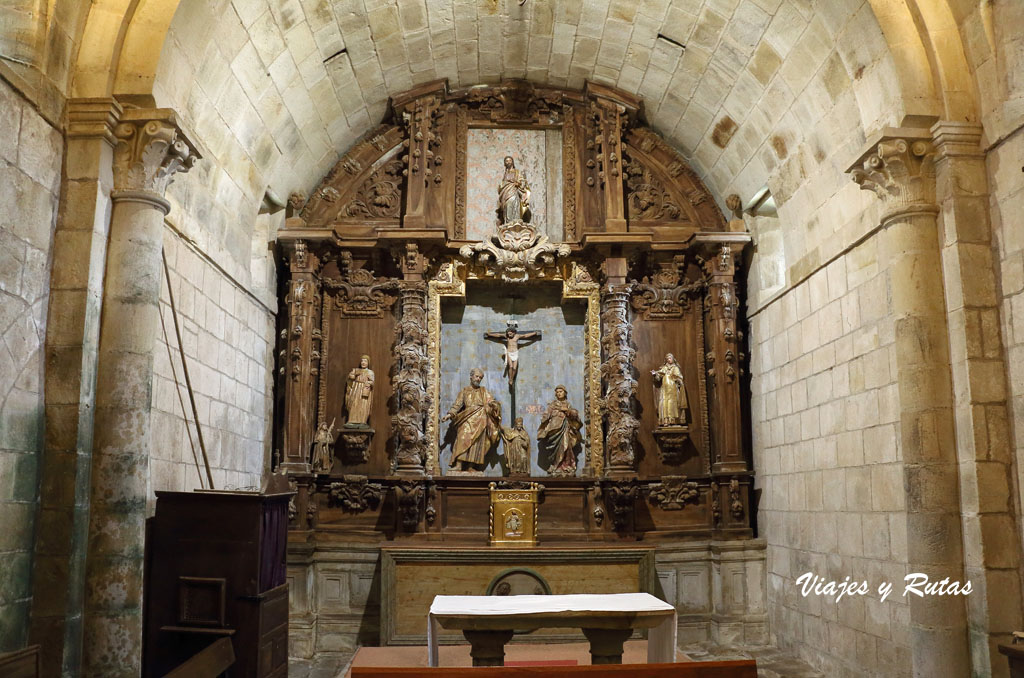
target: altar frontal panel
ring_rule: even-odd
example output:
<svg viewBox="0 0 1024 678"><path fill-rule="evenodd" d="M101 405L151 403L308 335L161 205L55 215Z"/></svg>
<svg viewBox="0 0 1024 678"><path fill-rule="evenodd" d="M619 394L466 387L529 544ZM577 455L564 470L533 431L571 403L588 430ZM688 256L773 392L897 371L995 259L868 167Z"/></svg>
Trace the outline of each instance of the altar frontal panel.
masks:
<svg viewBox="0 0 1024 678"><path fill-rule="evenodd" d="M506 552L483 548L382 548L382 594L381 645L412 645L425 643L428 611L435 595L485 595L494 580L513 571L525 572L543 579L553 594L653 592L654 548L622 547L567 549L541 548ZM539 642L583 638L577 629L553 629L543 633L530 634L531 642ZM441 630L440 643L463 643L462 632Z"/></svg>

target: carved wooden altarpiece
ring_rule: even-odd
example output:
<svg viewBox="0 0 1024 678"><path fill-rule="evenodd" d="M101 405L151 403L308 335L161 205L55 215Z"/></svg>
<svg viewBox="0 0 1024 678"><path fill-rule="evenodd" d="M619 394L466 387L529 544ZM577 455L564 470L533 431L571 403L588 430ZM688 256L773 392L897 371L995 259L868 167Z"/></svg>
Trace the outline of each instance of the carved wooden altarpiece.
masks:
<svg viewBox="0 0 1024 678"><path fill-rule="evenodd" d="M449 474L441 459L441 417L450 403L440 401L441 356L460 347L442 345L441 306L465 300L469 286L500 280L529 292L537 284L560 284L562 301L584 307L582 401L578 404L585 442L576 476L531 478L544 485L538 528L540 543L751 537L752 475L745 423L745 323L741 300L743 252L750 239L739 223L726 221L710 193L682 157L643 121L642 102L627 93L589 82L581 92L514 81L453 91L441 80L394 97L385 121L345 154L305 202L297 196L278 239L283 275L277 366L278 391L274 454L299 492L291 512L293 541L413 540L487 544L489 478ZM557 130L560 135L562 224L546 224L546 235L526 224L495 232L491 240L467 240L467 137L473 129ZM688 405L685 429L659 429L651 375L669 352L678 358ZM365 353L376 376L368 425L373 435L343 427L347 375ZM338 421L332 469L316 474L310 464L317 427Z"/></svg>

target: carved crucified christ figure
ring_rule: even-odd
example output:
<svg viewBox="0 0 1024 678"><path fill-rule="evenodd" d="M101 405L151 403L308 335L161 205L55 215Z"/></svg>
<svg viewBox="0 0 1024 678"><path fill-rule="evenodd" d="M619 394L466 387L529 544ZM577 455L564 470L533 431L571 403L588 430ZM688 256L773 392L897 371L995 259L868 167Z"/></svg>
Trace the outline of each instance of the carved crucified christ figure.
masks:
<svg viewBox="0 0 1024 678"><path fill-rule="evenodd" d="M515 321L509 321L507 329L503 332L485 332L484 339L505 343L504 361L509 387L514 386L518 370L518 350L522 342L532 343L542 338L541 331L529 331L519 332Z"/></svg>

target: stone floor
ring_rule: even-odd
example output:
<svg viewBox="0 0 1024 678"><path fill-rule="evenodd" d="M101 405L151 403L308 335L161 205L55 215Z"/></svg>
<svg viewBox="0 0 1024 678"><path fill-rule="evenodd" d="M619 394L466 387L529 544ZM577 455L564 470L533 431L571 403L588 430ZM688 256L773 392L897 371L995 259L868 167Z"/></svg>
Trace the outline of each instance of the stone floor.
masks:
<svg viewBox="0 0 1024 678"><path fill-rule="evenodd" d="M759 678L823 678L824 674L817 671L805 662L776 648L737 648L710 645L706 646L694 646L679 648L695 661L711 661L753 658L757 662Z"/></svg>
<svg viewBox="0 0 1024 678"><path fill-rule="evenodd" d="M354 653L328 658L320 658L312 660L303 660L293 659L289 661L289 678L335 678L345 675Z"/></svg>
<svg viewBox="0 0 1024 678"><path fill-rule="evenodd" d="M774 648L734 648L715 646L692 646L680 649L695 661L706 661L753 658L757 661L759 678L823 678L823 674L815 670L803 661ZM343 678L352 659L352 653L340 656L311 660L291 660L289 666L289 678Z"/></svg>

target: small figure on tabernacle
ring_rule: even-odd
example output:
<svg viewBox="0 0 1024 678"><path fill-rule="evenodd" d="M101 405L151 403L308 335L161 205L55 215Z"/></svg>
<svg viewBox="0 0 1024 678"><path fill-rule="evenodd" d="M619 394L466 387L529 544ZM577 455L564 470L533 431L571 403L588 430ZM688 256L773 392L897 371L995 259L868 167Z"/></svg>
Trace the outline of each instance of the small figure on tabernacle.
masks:
<svg viewBox="0 0 1024 678"><path fill-rule="evenodd" d="M314 449L312 461L312 468L314 473L330 473L333 463L333 447L335 438L334 431L334 420L329 427L325 422L321 422L315 435L314 440Z"/></svg>
<svg viewBox="0 0 1024 678"><path fill-rule="evenodd" d="M498 207L497 211L500 224L511 224L517 222L529 222L531 217L529 202L531 192L526 179L525 171L516 169L512 156L505 156L504 161L504 173L498 188Z"/></svg>
<svg viewBox="0 0 1024 678"><path fill-rule="evenodd" d="M349 372L345 401L348 417L345 427L352 428L367 428L372 402L372 395L375 377L374 373L369 367L369 355L361 355L359 367L354 368Z"/></svg>
<svg viewBox="0 0 1024 678"><path fill-rule="evenodd" d="M441 421L451 420L456 430L456 437L452 447L452 454L449 466L454 467L458 464L461 471L482 471L488 451L494 446L500 434L500 423L501 409L499 404L482 384L484 373L480 368L473 368L470 373L470 386L463 388L459 393L455 402Z"/></svg>
<svg viewBox="0 0 1024 678"><path fill-rule="evenodd" d="M503 427L501 433L504 444L504 454L510 476L528 476L530 472L530 438L523 425L523 417L516 417L513 428Z"/></svg>
<svg viewBox="0 0 1024 678"><path fill-rule="evenodd" d="M684 384L684 380L678 364L675 360L673 354L666 354L664 365L652 371L658 419L658 426L681 426L686 424L686 412L688 405Z"/></svg>
<svg viewBox="0 0 1024 678"><path fill-rule="evenodd" d="M509 387L514 386L518 370L518 351L521 341L531 343L542 338L542 331L529 331L519 332L517 323L513 321L507 321L507 329L503 332L485 332L484 339L502 342L506 345L503 356Z"/></svg>
<svg viewBox="0 0 1024 678"><path fill-rule="evenodd" d="M582 439L581 433L582 423L577 410L572 407L567 400L567 389L560 384L555 390L555 400L550 402L542 418L538 432L538 446L547 451L550 456L551 464L548 469L548 473L555 476L572 476L576 473L578 449Z"/></svg>

